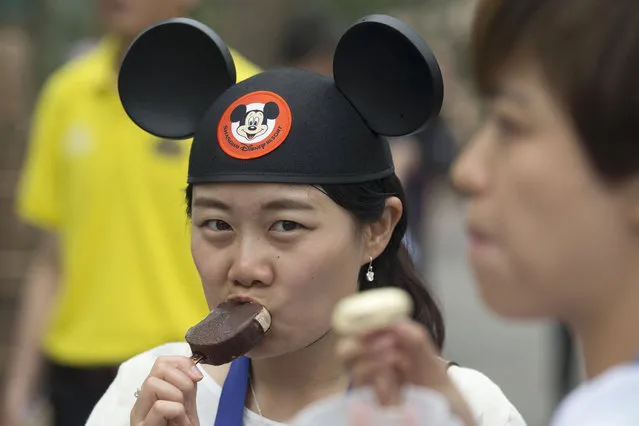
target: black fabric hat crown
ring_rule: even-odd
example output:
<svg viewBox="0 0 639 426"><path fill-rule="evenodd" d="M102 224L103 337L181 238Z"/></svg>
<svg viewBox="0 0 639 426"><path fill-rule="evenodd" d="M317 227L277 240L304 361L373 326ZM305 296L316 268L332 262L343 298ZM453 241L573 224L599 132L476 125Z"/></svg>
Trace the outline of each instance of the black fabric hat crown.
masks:
<svg viewBox="0 0 639 426"><path fill-rule="evenodd" d="M118 85L121 101L128 115L139 127L159 137L171 139L193 138L190 157L188 182L272 182L313 184L362 182L381 178L393 174L393 164L386 136L405 136L421 130L440 110L443 98L442 77L436 59L424 41L403 22L385 15L372 15L359 20L341 38L334 54L334 79L298 69L281 69L264 72L237 84L235 67L230 51L217 34L197 21L181 18L164 21L144 31L129 47L120 70Z"/></svg>

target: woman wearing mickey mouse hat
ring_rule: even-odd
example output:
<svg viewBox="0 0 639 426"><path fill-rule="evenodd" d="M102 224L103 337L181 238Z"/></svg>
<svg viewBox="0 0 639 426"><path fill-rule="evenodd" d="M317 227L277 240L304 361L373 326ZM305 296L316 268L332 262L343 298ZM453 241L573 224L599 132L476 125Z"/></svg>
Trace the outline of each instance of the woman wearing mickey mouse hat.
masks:
<svg viewBox="0 0 639 426"><path fill-rule="evenodd" d="M122 64L118 87L125 110L138 126L160 137L179 139L193 138L188 175L187 210L192 222L192 253L210 307L235 297L257 301L269 310L272 320L268 334L244 357L224 366L194 365L187 343L167 344L124 362L114 383L98 404L87 424L150 426L165 425L283 425L309 404L328 396L343 394L352 386L374 385L375 345L393 346L397 359L385 361L403 384L435 387L458 402L452 406L470 425L473 416L484 426L521 426L525 422L496 385L479 372L455 366L427 354L434 346L439 353L445 337L441 314L413 267L402 241L407 221L403 208L404 193L394 173L387 136L403 136L420 130L439 112L444 91L437 62L424 41L402 22L390 17L377 15L361 19L342 36L334 56L334 79L306 71L289 69L268 71L235 85L234 64L225 45L215 33L196 21L181 19L166 21L147 30L134 41ZM412 318L389 327L383 339L371 339L368 357L337 350L338 337L331 330L331 311L340 300L361 291L391 285L407 291L414 306Z"/></svg>

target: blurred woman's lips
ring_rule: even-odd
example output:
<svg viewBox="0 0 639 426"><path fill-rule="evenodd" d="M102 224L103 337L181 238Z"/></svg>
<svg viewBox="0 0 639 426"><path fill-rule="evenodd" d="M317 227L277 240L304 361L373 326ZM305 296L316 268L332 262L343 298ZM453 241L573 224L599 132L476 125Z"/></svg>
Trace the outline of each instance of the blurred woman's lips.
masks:
<svg viewBox="0 0 639 426"><path fill-rule="evenodd" d="M480 253L495 246L495 241L489 233L477 226L469 225L467 228L468 244L471 255Z"/></svg>

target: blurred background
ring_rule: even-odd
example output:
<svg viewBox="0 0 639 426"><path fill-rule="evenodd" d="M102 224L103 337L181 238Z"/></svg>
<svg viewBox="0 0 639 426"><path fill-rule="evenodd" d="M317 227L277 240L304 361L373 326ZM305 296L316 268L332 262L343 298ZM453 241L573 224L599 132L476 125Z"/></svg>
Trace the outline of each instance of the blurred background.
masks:
<svg viewBox="0 0 639 426"><path fill-rule="evenodd" d="M263 68L285 65L299 65L330 73L330 54L324 56L341 32L358 17L372 13L388 13L406 21L424 37L438 56L445 77L446 97L441 121L417 137L420 161L415 163L410 141L398 141L394 154L412 203L414 251L443 307L447 323L446 357L462 365L478 369L496 381L524 416L530 426L543 426L562 391L561 345L565 343L554 324L523 324L507 323L492 316L477 298L465 260L462 202L451 192L446 175L447 169L458 150L471 135L478 122L479 108L471 90L466 63L466 42L474 5L474 0L201 0L193 15L215 29L229 45ZM0 0L0 384L6 375L6 362L12 341L21 287L39 233L22 223L15 214L15 192L27 145L32 108L43 82L57 68L92 49L101 34L93 0ZM34 425L47 426L47 406L34 417Z"/></svg>

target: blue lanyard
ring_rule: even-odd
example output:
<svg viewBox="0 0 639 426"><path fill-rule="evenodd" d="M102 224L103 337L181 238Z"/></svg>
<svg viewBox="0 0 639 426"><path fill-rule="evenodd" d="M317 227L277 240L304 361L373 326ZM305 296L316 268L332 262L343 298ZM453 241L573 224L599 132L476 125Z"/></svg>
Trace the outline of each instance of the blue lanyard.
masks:
<svg viewBox="0 0 639 426"><path fill-rule="evenodd" d="M244 356L234 360L231 364L229 372L224 382L216 416L214 426L242 426L245 403L249 379L250 359ZM352 384L350 384L347 393L352 390Z"/></svg>
<svg viewBox="0 0 639 426"><path fill-rule="evenodd" d="M245 402L249 379L250 359L244 356L234 360L231 364L229 372L224 382L216 416L214 426L242 426Z"/></svg>

